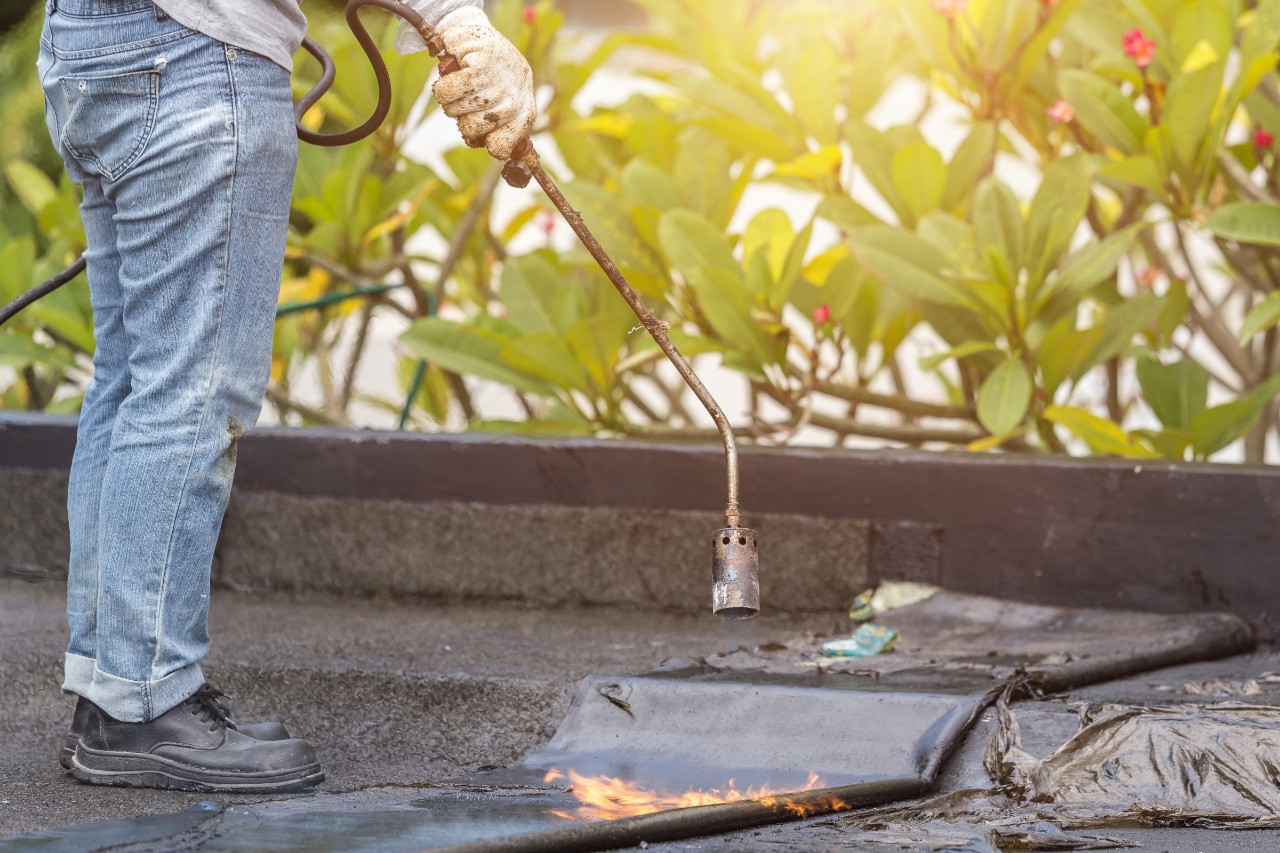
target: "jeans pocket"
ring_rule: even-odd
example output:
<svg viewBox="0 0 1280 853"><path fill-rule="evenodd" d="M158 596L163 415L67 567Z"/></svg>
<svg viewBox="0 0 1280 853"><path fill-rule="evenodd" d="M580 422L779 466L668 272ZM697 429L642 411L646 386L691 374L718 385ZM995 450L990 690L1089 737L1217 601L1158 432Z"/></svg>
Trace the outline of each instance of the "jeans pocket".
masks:
<svg viewBox="0 0 1280 853"><path fill-rule="evenodd" d="M158 107L160 72L155 69L100 76L69 75L50 81L45 88L59 127L59 143L64 155L73 157L85 167L111 180L121 178L144 152L154 129Z"/></svg>

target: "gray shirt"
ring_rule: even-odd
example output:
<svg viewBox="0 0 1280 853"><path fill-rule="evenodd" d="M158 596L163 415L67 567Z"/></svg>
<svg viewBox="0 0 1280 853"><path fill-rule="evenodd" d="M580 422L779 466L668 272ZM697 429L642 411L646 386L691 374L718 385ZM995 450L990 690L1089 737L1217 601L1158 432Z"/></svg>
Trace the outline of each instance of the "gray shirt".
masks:
<svg viewBox="0 0 1280 853"><path fill-rule="evenodd" d="M306 32L307 21L299 6L300 0L156 0L156 5L181 24L225 43L260 54L291 71L292 59ZM409 0L408 4L414 7L434 26L447 14L459 8L481 6L480 0Z"/></svg>

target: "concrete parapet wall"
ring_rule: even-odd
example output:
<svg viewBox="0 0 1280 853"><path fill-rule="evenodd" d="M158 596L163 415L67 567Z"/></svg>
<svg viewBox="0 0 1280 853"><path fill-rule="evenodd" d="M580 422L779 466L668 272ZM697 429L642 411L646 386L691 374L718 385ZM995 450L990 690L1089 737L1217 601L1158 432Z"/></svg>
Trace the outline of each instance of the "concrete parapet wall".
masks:
<svg viewBox="0 0 1280 853"><path fill-rule="evenodd" d="M723 458L718 448L311 430L261 430L242 440L237 487L214 568L219 581L236 588L333 591L431 598L626 605L641 608L700 610L708 606L711 534L722 522ZM763 593L769 610L840 610L859 589L886 577L938 582L958 590L1054 604L1174 611L1231 610L1256 620L1280 610L1280 471L1239 467L888 451L877 453L747 449L741 457L745 519L760 531ZM74 423L66 419L0 414L0 574L55 578L65 570L65 478L74 441Z"/></svg>

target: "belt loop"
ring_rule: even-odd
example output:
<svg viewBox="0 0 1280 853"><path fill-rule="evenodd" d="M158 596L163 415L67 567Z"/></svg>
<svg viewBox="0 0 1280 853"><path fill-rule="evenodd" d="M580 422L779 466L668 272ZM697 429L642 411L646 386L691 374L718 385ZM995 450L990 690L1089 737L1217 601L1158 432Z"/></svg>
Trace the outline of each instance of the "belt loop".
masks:
<svg viewBox="0 0 1280 853"><path fill-rule="evenodd" d="M156 19L158 21L164 21L168 19L167 15L164 11L159 5L155 5Z"/></svg>
<svg viewBox="0 0 1280 853"><path fill-rule="evenodd" d="M57 9L56 0L46 0L46 15L51 15L55 13Z"/></svg>

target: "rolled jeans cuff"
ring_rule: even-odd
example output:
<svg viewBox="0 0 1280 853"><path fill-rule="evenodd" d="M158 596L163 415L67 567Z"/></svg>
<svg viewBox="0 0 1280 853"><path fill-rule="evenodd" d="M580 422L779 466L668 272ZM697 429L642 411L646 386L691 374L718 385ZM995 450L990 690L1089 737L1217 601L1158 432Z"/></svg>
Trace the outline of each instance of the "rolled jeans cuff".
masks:
<svg viewBox="0 0 1280 853"><path fill-rule="evenodd" d="M94 660L68 653L65 657L65 675L62 691L84 697L115 719L124 722L148 722L165 713L196 693L206 681L199 664L191 664L160 679L152 681L136 681L120 678L103 672L97 668Z"/></svg>

